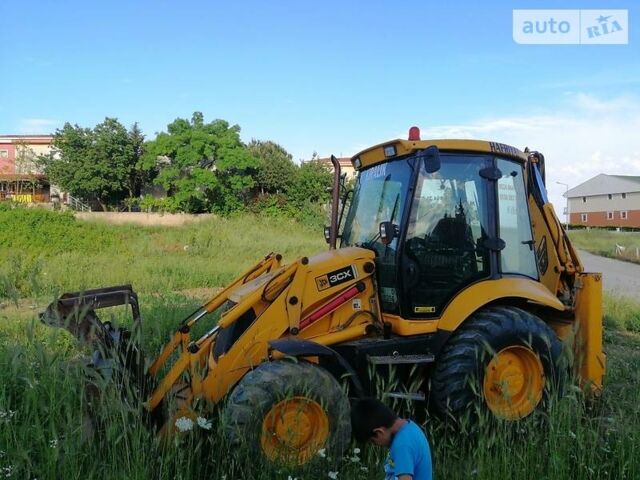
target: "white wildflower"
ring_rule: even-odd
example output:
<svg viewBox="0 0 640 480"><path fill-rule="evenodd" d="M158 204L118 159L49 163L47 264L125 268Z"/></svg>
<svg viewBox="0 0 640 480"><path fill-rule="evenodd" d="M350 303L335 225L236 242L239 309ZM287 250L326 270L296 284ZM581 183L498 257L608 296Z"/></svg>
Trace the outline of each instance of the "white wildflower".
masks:
<svg viewBox="0 0 640 480"><path fill-rule="evenodd" d="M361 465L360 470L364 472L368 472L368 467L366 466L362 466Z"/></svg>
<svg viewBox="0 0 640 480"><path fill-rule="evenodd" d="M0 469L0 476L4 476L4 478L8 478L12 476L13 474L13 466L9 465L10 466L2 467Z"/></svg>
<svg viewBox="0 0 640 480"><path fill-rule="evenodd" d="M212 422L203 417L198 416L196 420L199 427L206 430L211 430L212 426Z"/></svg>
<svg viewBox="0 0 640 480"><path fill-rule="evenodd" d="M357 447L353 449L353 453L356 455L360 454L361 451L360 448Z"/></svg>
<svg viewBox="0 0 640 480"><path fill-rule="evenodd" d="M175 423L175 427L177 428L179 432L185 432L189 431L193 429L194 423L190 418L186 417L182 417L178 418Z"/></svg>
<svg viewBox="0 0 640 480"><path fill-rule="evenodd" d="M10 421L8 420L10 420L16 415L17 411L11 410L7 410L6 412L4 411L0 411L0 420Z"/></svg>
<svg viewBox="0 0 640 480"><path fill-rule="evenodd" d="M329 471L328 473L328 477L333 480L336 480L338 476L338 471Z"/></svg>
<svg viewBox="0 0 640 480"><path fill-rule="evenodd" d="M296 477L292 477L290 474L288 477L288 480L298 480L298 478Z"/></svg>
<svg viewBox="0 0 640 480"><path fill-rule="evenodd" d="M323 458L326 458L326 449L324 448L317 451L317 455Z"/></svg>
<svg viewBox="0 0 640 480"><path fill-rule="evenodd" d="M569 431L569 435L572 439L576 439L577 437L575 433L571 431Z"/></svg>
<svg viewBox="0 0 640 480"><path fill-rule="evenodd" d="M49 443L49 447L54 449L57 448L58 444L58 439L51 439Z"/></svg>

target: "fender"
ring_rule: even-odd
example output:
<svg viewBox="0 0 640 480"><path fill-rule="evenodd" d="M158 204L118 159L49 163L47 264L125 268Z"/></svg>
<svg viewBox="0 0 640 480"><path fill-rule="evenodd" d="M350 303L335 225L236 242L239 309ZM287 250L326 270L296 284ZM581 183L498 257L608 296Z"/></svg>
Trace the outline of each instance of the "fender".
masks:
<svg viewBox="0 0 640 480"><path fill-rule="evenodd" d="M335 361L340 370L344 371L353 387L357 397L360 398L364 396L364 390L361 381L352 366L336 351L328 347L309 340L295 339L280 339L268 342L270 349L280 352L288 356L304 358L314 356L331 359Z"/></svg>
<svg viewBox="0 0 640 480"><path fill-rule="evenodd" d="M520 298L561 311L565 310L564 304L543 285L537 281L521 276L506 276L500 279L479 282L460 292L446 308L438 325L438 330L454 331L475 311L492 302L505 298Z"/></svg>
<svg viewBox="0 0 640 480"><path fill-rule="evenodd" d="M439 332L444 331L453 332L473 313L484 306L501 299L518 298L549 307L561 312L565 310L564 304L541 283L523 276L511 275L495 280L483 280L469 286L456 295L445 308L440 318L415 320L406 320L394 315L385 315L384 319L392 324L394 333L404 336Z"/></svg>

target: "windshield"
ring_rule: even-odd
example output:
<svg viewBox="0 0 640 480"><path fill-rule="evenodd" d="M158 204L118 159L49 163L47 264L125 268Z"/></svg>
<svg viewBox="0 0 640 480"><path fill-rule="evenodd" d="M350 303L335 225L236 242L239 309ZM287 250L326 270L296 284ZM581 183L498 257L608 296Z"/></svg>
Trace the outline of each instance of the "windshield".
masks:
<svg viewBox="0 0 640 480"><path fill-rule="evenodd" d="M342 246L356 246L375 249L379 254L385 250L379 238L379 224L384 221L391 221L400 226L412 170L406 159L402 159L377 165L360 172L355 188L351 204L342 235ZM393 251L397 242L397 238L389 246Z"/></svg>

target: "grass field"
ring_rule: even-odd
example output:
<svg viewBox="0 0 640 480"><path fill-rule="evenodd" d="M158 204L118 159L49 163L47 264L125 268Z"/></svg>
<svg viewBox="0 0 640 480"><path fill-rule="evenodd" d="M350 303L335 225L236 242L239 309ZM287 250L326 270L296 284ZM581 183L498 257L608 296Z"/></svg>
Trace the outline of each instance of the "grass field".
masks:
<svg viewBox="0 0 640 480"><path fill-rule="evenodd" d="M576 247L598 255L613 258L629 261L636 263L640 263L640 232L620 232L598 229L583 230L570 230L569 236ZM624 247L617 251L616 246Z"/></svg>
<svg viewBox="0 0 640 480"><path fill-rule="evenodd" d="M345 460L318 458L304 471L273 470L259 464L258 459L234 456L216 430L216 417L211 414L212 430L201 429L164 447L143 427L137 408L120 403L115 392L106 392L99 409L103 432L88 444L82 440L83 381L78 359L84 354L67 333L42 326L36 319L36 312L64 290L130 282L141 295L145 350L155 354L179 319L194 309L207 295L274 248L290 259L326 248L320 232L311 231L291 221L247 217L213 220L193 226L168 229L117 226L77 222L71 217L36 210L0 212L0 426L0 478L39 479L136 479L265 478L326 478L335 471L338 479L381 478L383 452L366 446L357 455L352 449ZM608 372L604 394L596 401L589 401L575 388L548 413L537 413L516 426L480 427L476 430L462 433L427 414L425 424L432 446L437 479L577 479L640 479L640 335L628 331L629 319L640 318L640 304L608 298L606 304ZM423 407L415 403L416 417L424 417Z"/></svg>

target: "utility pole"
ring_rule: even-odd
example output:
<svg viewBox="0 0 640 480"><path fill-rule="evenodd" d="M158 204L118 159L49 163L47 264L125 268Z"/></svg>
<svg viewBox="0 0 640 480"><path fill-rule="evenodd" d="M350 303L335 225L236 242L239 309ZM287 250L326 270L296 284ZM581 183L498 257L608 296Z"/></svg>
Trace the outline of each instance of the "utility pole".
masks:
<svg viewBox="0 0 640 480"><path fill-rule="evenodd" d="M569 199L567 194L569 189L569 185L565 183L557 181L555 183L565 186L565 196L566 200L565 213L565 230L569 231Z"/></svg>

